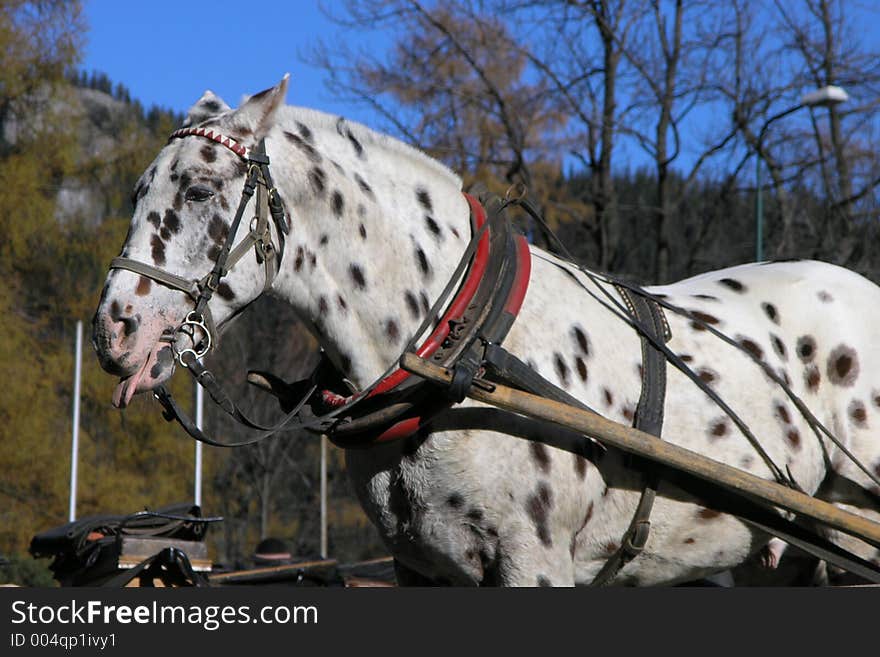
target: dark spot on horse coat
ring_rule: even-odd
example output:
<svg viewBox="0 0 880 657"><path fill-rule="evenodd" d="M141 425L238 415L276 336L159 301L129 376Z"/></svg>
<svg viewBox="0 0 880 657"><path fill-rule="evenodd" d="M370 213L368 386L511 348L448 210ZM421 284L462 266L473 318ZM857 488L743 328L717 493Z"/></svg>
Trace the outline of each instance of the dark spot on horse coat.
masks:
<svg viewBox="0 0 880 657"><path fill-rule="evenodd" d="M552 587L553 585L550 580L546 575L538 575L536 581L538 587Z"/></svg>
<svg viewBox="0 0 880 657"><path fill-rule="evenodd" d="M771 333L770 339L772 346L774 350L783 360L787 360L787 351L783 342L777 335Z"/></svg>
<svg viewBox="0 0 880 657"><path fill-rule="evenodd" d="M772 304L768 302L763 302L761 306L768 318L773 322L778 325L779 323L779 317L777 308Z"/></svg>
<svg viewBox="0 0 880 657"><path fill-rule="evenodd" d="M172 206L175 211L179 211L182 209L184 201L184 194L180 191L176 191L174 199Z"/></svg>
<svg viewBox="0 0 880 657"><path fill-rule="evenodd" d="M362 144L357 140L353 134L350 129L346 129L346 136L353 148L358 158L364 159L364 150Z"/></svg>
<svg viewBox="0 0 880 657"><path fill-rule="evenodd" d="M427 295L423 289L420 293L420 303L421 301L423 311L427 314L431 308L431 304Z"/></svg>
<svg viewBox="0 0 880 657"><path fill-rule="evenodd" d="M827 362L827 366L826 373L832 383L846 387L852 386L859 375L860 368L856 352L851 347L841 344L836 347L829 355Z"/></svg>
<svg viewBox="0 0 880 657"><path fill-rule="evenodd" d="M472 508L467 512L466 517L470 520L478 523L482 521L484 516L483 511L477 508Z"/></svg>
<svg viewBox="0 0 880 657"><path fill-rule="evenodd" d="M791 446L795 449L800 449L800 435L798 429L794 427L790 427L786 433L786 439Z"/></svg>
<svg viewBox="0 0 880 657"><path fill-rule="evenodd" d="M309 160L315 163L320 163L323 159L322 157L313 146L297 135L286 130L283 135L300 150L305 153Z"/></svg>
<svg viewBox="0 0 880 657"><path fill-rule="evenodd" d="M391 343L396 343L400 336L399 327L394 319L387 319L385 327L385 332L386 336Z"/></svg>
<svg viewBox="0 0 880 657"><path fill-rule="evenodd" d="M160 231L160 236L164 241L168 241L171 237L171 233L167 228L163 226Z"/></svg>
<svg viewBox="0 0 880 657"><path fill-rule="evenodd" d="M218 214L214 214L209 224L208 231L209 236L219 245L224 244L228 236L229 228L224 219Z"/></svg>
<svg viewBox="0 0 880 657"><path fill-rule="evenodd" d="M833 301L833 296L825 290L822 290L817 293L819 300L824 303L828 303Z"/></svg>
<svg viewBox="0 0 880 657"><path fill-rule="evenodd" d="M586 356L590 356L590 347L589 340L586 334L582 328L578 326L574 326L573 331L578 345L581 350Z"/></svg>
<svg viewBox="0 0 880 657"><path fill-rule="evenodd" d="M613 394L607 387L603 388L603 392L604 400L607 407L613 405Z"/></svg>
<svg viewBox="0 0 880 657"><path fill-rule="evenodd" d="M314 167L309 171L308 178L312 187L319 196L324 193L326 186L326 174L322 168L318 167Z"/></svg>
<svg viewBox="0 0 880 657"><path fill-rule="evenodd" d="M727 435L728 427L726 419L723 418L718 420L713 421L709 428L709 434L711 438L720 438Z"/></svg>
<svg viewBox="0 0 880 657"><path fill-rule="evenodd" d="M568 372L569 370L562 356L559 352L554 352L554 365L557 376L563 385L564 386L568 386Z"/></svg>
<svg viewBox="0 0 880 657"><path fill-rule="evenodd" d="M350 267L350 275L357 288L362 290L366 288L366 282L364 274L360 266L356 264L352 264Z"/></svg>
<svg viewBox="0 0 880 657"><path fill-rule="evenodd" d="M322 234L319 239L319 245L324 246L328 243L330 237L326 234Z"/></svg>
<svg viewBox="0 0 880 657"><path fill-rule="evenodd" d="M225 196L221 195L219 198L221 207L224 211L229 210L229 205L227 200Z"/></svg>
<svg viewBox="0 0 880 657"><path fill-rule="evenodd" d="M448 506L454 509L460 509L464 504L464 499L459 493L453 493L448 496L446 502Z"/></svg>
<svg viewBox="0 0 880 657"><path fill-rule="evenodd" d="M538 484L537 492L529 497L526 504L526 512L534 524L538 538L545 547L552 547L552 538L549 531L548 520L549 511L552 507L552 493L546 483L542 482Z"/></svg>
<svg viewBox="0 0 880 657"><path fill-rule="evenodd" d="M151 286L152 281L148 278L144 276L140 276L137 286L135 291L137 296L145 296L150 292Z"/></svg>
<svg viewBox="0 0 880 657"><path fill-rule="evenodd" d="M880 408L880 392L874 391L872 394L872 399L873 403L876 407Z"/></svg>
<svg viewBox="0 0 880 657"><path fill-rule="evenodd" d="M207 255L210 261L215 262L220 256L222 250L220 246L215 244L215 245L210 246L207 252Z"/></svg>
<svg viewBox="0 0 880 657"><path fill-rule="evenodd" d="M747 289L740 281L730 278L723 278L718 281L719 284L723 285L736 292L742 293Z"/></svg>
<svg viewBox="0 0 880 657"><path fill-rule="evenodd" d="M530 451L532 458L535 462L539 470L545 473L549 472L551 466L550 455L545 445L539 442L532 441L530 444Z"/></svg>
<svg viewBox="0 0 880 657"><path fill-rule="evenodd" d="M208 163L213 163L217 157L217 153L215 148L211 145L204 145L200 150L200 154L203 160Z"/></svg>
<svg viewBox="0 0 880 657"><path fill-rule="evenodd" d="M719 511L712 509L701 507L697 513L697 517L701 520L710 520L718 517L722 514Z"/></svg>
<svg viewBox="0 0 880 657"><path fill-rule="evenodd" d="M760 360L763 356L763 350L755 341L749 338L741 336L738 336L738 343L747 351L757 359Z"/></svg>
<svg viewBox="0 0 880 657"><path fill-rule="evenodd" d="M174 360L171 347L165 346L158 351L156 355L156 362L150 370L150 376L154 379L158 378L162 373L166 369L172 365Z"/></svg>
<svg viewBox="0 0 880 657"><path fill-rule="evenodd" d="M791 420L790 414L786 406L780 402L774 402L774 414L779 421L784 424L789 424Z"/></svg>
<svg viewBox="0 0 880 657"><path fill-rule="evenodd" d="M346 312L348 307L347 303L343 297L341 295L337 294L337 304L341 311Z"/></svg>
<svg viewBox="0 0 880 657"><path fill-rule="evenodd" d="M419 310L418 301L416 297L412 291L407 290L404 295L406 305L412 319L418 319L419 315Z"/></svg>
<svg viewBox="0 0 880 657"><path fill-rule="evenodd" d="M165 245L160 236L154 234L151 238L151 253L153 260L156 265L161 266L165 264Z"/></svg>
<svg viewBox="0 0 880 657"><path fill-rule="evenodd" d="M150 211L147 217L147 221L153 225L156 229L160 229L161 218L158 212L154 211Z"/></svg>
<svg viewBox="0 0 880 657"><path fill-rule="evenodd" d="M821 379L821 375L818 367L814 364L809 364L804 371L804 380L810 392L814 392L818 389Z"/></svg>
<svg viewBox="0 0 880 657"><path fill-rule="evenodd" d="M427 227L432 234L437 237L441 237L441 230L439 225L432 216L426 214L425 219Z"/></svg>
<svg viewBox="0 0 880 657"><path fill-rule="evenodd" d="M419 203L424 209L428 211L432 211L432 201L429 194L427 190L423 188L416 188L416 197Z"/></svg>
<svg viewBox="0 0 880 657"><path fill-rule="evenodd" d="M702 331L706 330L706 325L715 325L720 323L720 320L716 317L710 314L697 310L693 310L689 312L694 318L690 324L691 328L698 331Z"/></svg>
<svg viewBox="0 0 880 657"><path fill-rule="evenodd" d="M363 192L372 198L374 195L373 191L371 187L359 174L355 173L354 177L357 183Z"/></svg>
<svg viewBox="0 0 880 657"><path fill-rule="evenodd" d="M362 222L359 226L359 233L362 239L366 240L367 236L367 232L364 224Z"/></svg>
<svg viewBox="0 0 880 657"><path fill-rule="evenodd" d="M228 283L224 282L218 286L217 293L220 297L228 301L230 301L234 299L236 295L231 288Z"/></svg>
<svg viewBox="0 0 880 657"><path fill-rule="evenodd" d="M865 405L861 400L853 400L849 405L848 410L848 414L855 424L861 428L867 428L867 413Z"/></svg>
<svg viewBox="0 0 880 657"><path fill-rule="evenodd" d="M173 234L177 234L180 229L180 220L175 210L167 209L164 216L163 221L164 226Z"/></svg>
<svg viewBox="0 0 880 657"><path fill-rule="evenodd" d="M295 124L300 135L304 139L308 142L313 142L313 136L311 130L306 126L300 122L296 120Z"/></svg>
<svg viewBox="0 0 880 657"><path fill-rule="evenodd" d="M585 384L588 379L588 370L587 366L585 362L581 356L576 356L575 360L576 368L581 379Z"/></svg>
<svg viewBox="0 0 880 657"><path fill-rule="evenodd" d="M344 209L344 199L342 195L338 190L334 190L331 197L331 203L333 212L338 219L342 216Z"/></svg>
<svg viewBox="0 0 880 657"><path fill-rule="evenodd" d="M318 311L320 315L325 315L328 311L329 308L327 299L324 295L320 295L318 299Z"/></svg>
<svg viewBox="0 0 880 657"><path fill-rule="evenodd" d="M815 357L816 345L815 339L811 335L801 336L797 341L796 351L800 360L806 363L810 361Z"/></svg>
<svg viewBox="0 0 880 657"><path fill-rule="evenodd" d="M716 372L708 368L700 368L697 372L698 377L705 383L710 384L717 380L718 376Z"/></svg>
<svg viewBox="0 0 880 657"><path fill-rule="evenodd" d="M417 246L415 252L418 265L420 269L425 276L429 275L430 271L430 265L424 252L421 247Z"/></svg>
<svg viewBox="0 0 880 657"><path fill-rule="evenodd" d="M626 403L622 409L622 414L625 419L630 423L634 420L635 416L635 409L634 405L630 403Z"/></svg>
<svg viewBox="0 0 880 657"><path fill-rule="evenodd" d="M692 297L695 298L703 300L712 301L718 301L718 298L715 296L707 294L693 294Z"/></svg>
<svg viewBox="0 0 880 657"><path fill-rule="evenodd" d="M301 269L304 261L305 253L303 246L299 246L296 251L294 263L294 268L298 273Z"/></svg>

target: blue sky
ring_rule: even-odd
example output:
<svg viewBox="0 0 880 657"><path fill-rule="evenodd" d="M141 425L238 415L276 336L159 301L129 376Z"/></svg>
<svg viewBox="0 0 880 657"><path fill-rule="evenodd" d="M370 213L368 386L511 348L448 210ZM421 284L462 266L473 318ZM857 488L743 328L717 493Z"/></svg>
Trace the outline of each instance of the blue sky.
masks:
<svg viewBox="0 0 880 657"><path fill-rule="evenodd" d="M127 0L84 0L88 30L82 69L105 72L114 83L121 82L146 106L154 104L183 112L197 100L205 89L211 89L234 107L244 94L252 94L278 82L286 71L292 75L287 102L342 114L361 121L366 118L353 107L333 102L324 91L321 72L303 63L302 56L318 37L338 33L339 29L322 13L317 0L289 0L284 2L243 0L152 0L146 3ZM341 3L323 0L320 4L330 11L337 9Z"/></svg>
<svg viewBox="0 0 880 657"><path fill-rule="evenodd" d="M363 106L333 100L323 85L325 73L303 62L304 56L320 37L332 44L343 39L354 47L367 45L374 52L393 40L387 33L345 34L324 12L343 14L342 0L152 0L143 3L130 0L83 0L89 29L81 68L105 72L113 82L121 82L145 107L155 104L184 113L209 88L235 107L245 94L253 94L278 82L286 71L292 74L287 103L316 108L381 128L382 122ZM847 11L865 19L853 21L865 42L877 44L880 12L876 5L854 2ZM708 111L700 109L686 128L684 151L675 166L687 165L696 156L688 149L702 139L702 124L718 119ZM633 166L649 163L643 151L633 144L622 140L617 144L616 165ZM787 119L806 121L807 115Z"/></svg>

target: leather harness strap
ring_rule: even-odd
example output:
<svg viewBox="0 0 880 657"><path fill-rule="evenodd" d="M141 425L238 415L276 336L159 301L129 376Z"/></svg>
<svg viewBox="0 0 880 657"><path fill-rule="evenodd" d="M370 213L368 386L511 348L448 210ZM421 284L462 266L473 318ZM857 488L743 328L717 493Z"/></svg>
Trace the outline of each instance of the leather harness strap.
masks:
<svg viewBox="0 0 880 657"><path fill-rule="evenodd" d="M591 586L604 586L610 584L624 566L641 554L647 542L650 531L650 517L660 479L659 471L645 464L642 468L644 480L642 492L631 522L621 541L620 546L606 562L591 582ZM664 354L655 347L645 335L640 334L642 357L642 386L633 424L635 428L660 438L663 424L666 383L666 360ZM639 294L632 288L616 287L631 315L657 339L665 343L671 339L671 331L660 306L650 298Z"/></svg>

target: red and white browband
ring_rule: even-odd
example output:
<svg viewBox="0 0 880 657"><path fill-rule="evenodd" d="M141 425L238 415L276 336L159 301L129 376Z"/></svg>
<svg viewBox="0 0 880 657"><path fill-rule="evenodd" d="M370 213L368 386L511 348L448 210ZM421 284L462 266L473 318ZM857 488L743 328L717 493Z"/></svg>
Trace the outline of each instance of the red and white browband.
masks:
<svg viewBox="0 0 880 657"><path fill-rule="evenodd" d="M194 128L184 128L176 130L170 135L169 139L180 138L188 136L197 136L207 138L228 148L237 155L248 160L249 149L232 138L207 128Z"/></svg>

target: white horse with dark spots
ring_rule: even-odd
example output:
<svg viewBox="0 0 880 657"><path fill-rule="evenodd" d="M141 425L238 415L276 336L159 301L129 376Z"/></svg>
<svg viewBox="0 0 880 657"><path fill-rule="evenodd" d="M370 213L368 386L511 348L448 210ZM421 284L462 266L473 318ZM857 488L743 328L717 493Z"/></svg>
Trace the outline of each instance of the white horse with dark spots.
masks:
<svg viewBox="0 0 880 657"><path fill-rule="evenodd" d="M230 138L223 144L196 134L170 140L136 184L136 206L122 254L192 281L202 279L212 268L228 232L248 166L229 144L252 148L264 138L274 180L292 225L270 293L289 303L348 380L363 389L393 364L447 283L471 238L470 212L459 178L438 162L400 142L356 124L312 110L284 106L288 78L232 109L209 91L190 110L186 125ZM492 584L521 586L589 584L626 532L641 492L642 476L620 452L591 448L582 436L466 400L450 407L410 438L346 452L347 469L363 507L395 559L401 583ZM774 370L863 463L880 475L880 342L880 288L858 275L828 264L807 261L743 265L648 290L694 313L690 318L667 312L672 337L668 345L749 424L769 456L809 494L817 491L831 469L875 494L872 482L829 442L818 438L766 370ZM533 247L528 293L503 346L546 378L612 420L630 425L640 396L642 353L639 335L586 292L596 286L575 267ZM727 514L663 481L651 517L652 529L645 550L618 573L615 584L654 585L688 581L757 560L772 567L785 546ZM131 270L111 269L94 320L94 345L104 369L122 378L112 399L120 407L170 378L177 364L167 339L194 308L190 296ZM772 478L768 465L715 403L676 368L668 370L663 439L765 478ZM265 267L249 252L223 280L208 307L220 327L264 291ZM833 539L876 562L880 554L862 543L834 535ZM759 360L710 334L707 324L733 338ZM880 514L846 499L845 508L880 521Z"/></svg>

